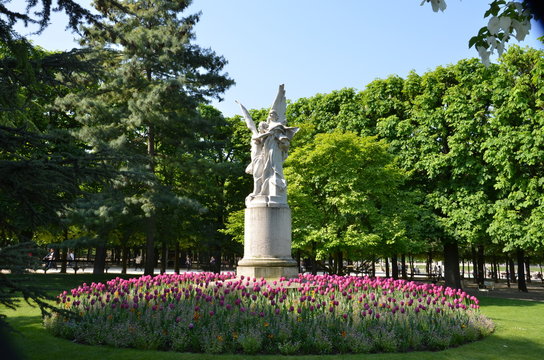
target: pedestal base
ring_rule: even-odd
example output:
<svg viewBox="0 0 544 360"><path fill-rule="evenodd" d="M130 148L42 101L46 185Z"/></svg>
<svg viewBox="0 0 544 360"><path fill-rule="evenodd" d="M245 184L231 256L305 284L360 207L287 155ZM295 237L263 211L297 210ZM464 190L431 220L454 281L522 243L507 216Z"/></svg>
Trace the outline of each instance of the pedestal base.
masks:
<svg viewBox="0 0 544 360"><path fill-rule="evenodd" d="M278 279L282 277L291 278L298 276L298 266L296 261L292 259L291 252L291 212L285 203L281 206L253 206L245 209L244 255L243 259L239 261L237 269L237 275L246 277L272 279Z"/></svg>
<svg viewBox="0 0 544 360"><path fill-rule="evenodd" d="M298 266L296 261L292 259L262 258L253 258L249 259L243 259L239 261L236 272L238 277L242 276L252 278L258 278L256 279L264 278L267 280L276 280L282 277L287 278L294 278L298 277Z"/></svg>

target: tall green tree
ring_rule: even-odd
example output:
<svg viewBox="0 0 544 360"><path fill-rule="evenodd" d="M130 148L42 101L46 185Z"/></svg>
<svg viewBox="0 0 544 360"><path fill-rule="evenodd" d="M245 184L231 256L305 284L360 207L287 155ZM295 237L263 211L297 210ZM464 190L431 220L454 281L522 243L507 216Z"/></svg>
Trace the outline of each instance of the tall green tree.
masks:
<svg viewBox="0 0 544 360"><path fill-rule="evenodd" d="M446 285L460 288L459 263L459 244L478 243L485 241L493 190L490 181L491 176L483 159L481 147L484 139L490 106L489 80L493 70L486 67L474 60L460 62L456 65L438 68L421 76L412 73L406 80L404 89L408 110L405 118L393 117L379 119L378 132L390 142L394 152L399 154L400 162L411 175L411 186L415 186L425 193L427 206L432 209L439 225L435 234L443 247Z"/></svg>
<svg viewBox="0 0 544 360"><path fill-rule="evenodd" d="M112 6L97 2L97 9L104 19L100 24L84 28L81 44L101 59L105 70L97 88L75 94L71 94L58 103L61 108L74 113L81 126L78 137L95 151L115 150L117 154L124 154L126 160L117 164L133 171L147 172L147 178L132 190L131 202L139 202L141 210L146 219L146 255L145 274L152 274L156 260L154 256L160 209L169 206L173 203L190 211L198 211L192 195L183 189L179 192L174 192L171 184L165 181L173 166L179 171L191 171L191 153L198 149L201 134L211 124L198 115L197 106L213 97L217 97L233 83L222 70L227 61L209 49L203 49L191 42L194 38L193 28L199 18L199 14L182 16L191 1L153 1L128 0L119 2L121 6Z"/></svg>
<svg viewBox="0 0 544 360"><path fill-rule="evenodd" d="M83 145L74 140L68 131L78 125L65 113L57 111L50 106L57 96L62 96L78 87L75 81L80 75L97 70L93 63L82 59L83 50L74 50L66 52L49 52L31 44L13 29L15 23L22 22L26 25L35 24L39 33L48 25L51 11L63 11L69 16L69 29L75 30L82 21L96 21L97 17L71 0L58 0L58 7L53 8L50 1L28 1L24 11L12 10L10 4L4 3L0 5L0 124L1 128L0 155L3 180L0 185L0 201L2 205L0 226L4 239L29 241L39 227L62 227L59 216L81 191L79 185L85 181L95 181L100 177L108 176L103 165L98 164L103 160L102 154L87 153ZM39 6L41 11L33 11Z"/></svg>
<svg viewBox="0 0 544 360"><path fill-rule="evenodd" d="M544 51L532 49L522 49L516 46L511 49L501 57L496 78L493 83L493 111L489 121L489 135L484 145L484 157L494 168L497 174L494 180L494 186L498 192L498 197L494 205L493 218L488 230L495 242L503 245L506 251L516 252L518 263L518 286L520 290L527 291L523 267L524 251L544 248L544 206L543 202L544 184Z"/></svg>
<svg viewBox="0 0 544 360"><path fill-rule="evenodd" d="M336 131L328 134L317 134L314 141L293 151L286 162L285 174L289 185L289 202L293 211L294 247L310 249L312 255L322 259L329 254L334 254L335 273L341 273L343 255L350 252L360 253L365 250L374 254L379 246L391 246L400 244L405 235L401 217L399 186L403 183L405 174L394 164L392 155L387 152L387 145L371 137L360 137L353 133Z"/></svg>
<svg viewBox="0 0 544 360"><path fill-rule="evenodd" d="M218 110L209 106L200 106L199 110L202 116L214 125L203 137L202 151L196 157L199 162L201 170L193 174L192 179L183 183L191 183L199 200L207 209L201 220L203 230L200 245L209 256L213 256L216 260L214 271L219 271L220 260L223 254L231 258L241 252L240 244L220 230L225 228L225 224L229 213L244 208L244 199L251 191L252 182L251 177L245 174L244 170L250 160L247 141L251 136L243 120L237 116L225 119Z"/></svg>

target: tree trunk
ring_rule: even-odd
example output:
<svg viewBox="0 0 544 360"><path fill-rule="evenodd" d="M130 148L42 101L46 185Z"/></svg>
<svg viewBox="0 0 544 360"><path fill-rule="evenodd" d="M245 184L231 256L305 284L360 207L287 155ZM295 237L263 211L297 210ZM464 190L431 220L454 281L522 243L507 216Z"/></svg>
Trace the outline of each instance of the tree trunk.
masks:
<svg viewBox="0 0 544 360"><path fill-rule="evenodd" d="M459 251L457 242L447 242L443 244L444 258L444 272L445 286L457 289L461 289L462 288L460 275L459 270Z"/></svg>
<svg viewBox="0 0 544 360"><path fill-rule="evenodd" d="M67 248L63 248L61 254L61 268L60 273L66 273L67 271L67 256L68 250ZM64 241L67 241L68 239L68 230L66 227L64 230Z"/></svg>
<svg viewBox="0 0 544 360"><path fill-rule="evenodd" d="M393 254L391 259L392 271L392 278L396 280L397 280L399 276L398 261L397 254Z"/></svg>
<svg viewBox="0 0 544 360"><path fill-rule="evenodd" d="M154 275L155 259L155 246L156 224L155 214L151 214L149 218L147 218L146 229L146 253L145 262L144 275ZM150 171L153 176L155 175L155 131L152 123L148 124L147 145L147 152L150 162ZM152 74L150 69L146 69L147 80L151 82Z"/></svg>
<svg viewBox="0 0 544 360"><path fill-rule="evenodd" d="M96 247L96 252L94 261L93 274L96 275L100 274L104 274L106 259L106 249L105 242L101 240L101 244Z"/></svg>
<svg viewBox="0 0 544 360"><path fill-rule="evenodd" d="M511 286L511 281L510 270L511 272L510 265L510 258L511 257L507 256L505 265L506 269L506 273L507 287L510 288Z"/></svg>
<svg viewBox="0 0 544 360"><path fill-rule="evenodd" d="M336 273L341 276L343 275L343 253L342 251L338 251L336 254L336 259L335 259L337 271Z"/></svg>
<svg viewBox="0 0 544 360"><path fill-rule="evenodd" d="M316 251L316 243L314 242L311 243L312 248L311 255L311 265L312 269L311 271L312 275L317 275L317 270Z"/></svg>
<svg viewBox="0 0 544 360"><path fill-rule="evenodd" d="M222 247L219 247L215 252L215 264L212 265L212 271L217 274L219 274L221 271ZM299 260L300 258L300 251L299 253Z"/></svg>
<svg viewBox="0 0 544 360"><path fill-rule="evenodd" d="M146 241L146 251L145 260L144 275L154 275L155 259L155 227L156 227L154 214L151 217L147 218L146 231L147 238Z"/></svg>
<svg viewBox="0 0 544 360"><path fill-rule="evenodd" d="M529 257L525 257L525 264L526 278L528 283L531 283L530 264L529 261Z"/></svg>
<svg viewBox="0 0 544 360"><path fill-rule="evenodd" d="M401 259L401 271L402 277L405 281L406 280L408 279L407 274L406 259L406 255L404 254L402 254Z"/></svg>
<svg viewBox="0 0 544 360"><path fill-rule="evenodd" d="M432 265L432 253L433 252L429 251L426 264L426 272L428 275L429 280L431 278L432 270L433 272Z"/></svg>
<svg viewBox="0 0 544 360"><path fill-rule="evenodd" d="M476 252L476 250L473 245L472 247L471 245L471 254L473 266L472 265L473 269L472 273L473 277L473 282L476 283L478 282L479 275L478 274L478 260Z"/></svg>
<svg viewBox="0 0 544 360"><path fill-rule="evenodd" d="M67 248L62 248L61 251L61 266L60 273L66 273L67 271Z"/></svg>
<svg viewBox="0 0 544 360"><path fill-rule="evenodd" d="M524 251L520 248L518 248L517 251L518 273L518 290L524 292L528 292L527 286L525 281L524 266Z"/></svg>
<svg viewBox="0 0 544 360"><path fill-rule="evenodd" d="M510 271L509 270L510 280L512 282L517 282L516 276L515 265L513 260L510 256L508 259L508 264Z"/></svg>
<svg viewBox="0 0 544 360"><path fill-rule="evenodd" d="M477 265L478 273L478 277L477 282L479 286L483 286L484 285L485 277L486 276L484 268L485 264L484 251L484 246L482 245L478 245L477 250L478 263Z"/></svg>
<svg viewBox="0 0 544 360"><path fill-rule="evenodd" d="M496 262L494 255L492 258L491 265L491 277L494 282L497 282Z"/></svg>
<svg viewBox="0 0 544 360"><path fill-rule="evenodd" d="M175 246L174 255L174 272L177 274L181 273L180 272L180 247L179 242L176 242Z"/></svg>
<svg viewBox="0 0 544 360"><path fill-rule="evenodd" d="M168 254L166 241L163 241L161 245L161 259L160 274L162 274L166 273L167 264L168 260Z"/></svg>
<svg viewBox="0 0 544 360"><path fill-rule="evenodd" d="M123 242L121 249L122 256L121 261L122 268L121 271L122 274L126 274L127 272L127 267L129 255L129 250L126 244L126 242Z"/></svg>
<svg viewBox="0 0 544 360"><path fill-rule="evenodd" d="M413 280L414 278L414 272L415 268L414 257L412 256L409 257L410 271L410 280Z"/></svg>
<svg viewBox="0 0 544 360"><path fill-rule="evenodd" d="M386 274L386 278L389 278L390 277L390 273L389 258L387 257L385 258Z"/></svg>

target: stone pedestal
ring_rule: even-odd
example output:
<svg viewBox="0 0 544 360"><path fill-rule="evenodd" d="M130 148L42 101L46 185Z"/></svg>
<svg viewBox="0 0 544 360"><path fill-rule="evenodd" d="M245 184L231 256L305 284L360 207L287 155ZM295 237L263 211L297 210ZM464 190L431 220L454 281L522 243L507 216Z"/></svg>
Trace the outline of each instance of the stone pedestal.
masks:
<svg viewBox="0 0 544 360"><path fill-rule="evenodd" d="M298 267L296 262L291 256L291 213L289 207L285 204L275 204L254 202L245 211L244 258L238 262L237 275L254 278L277 279L281 277L289 278L298 277Z"/></svg>

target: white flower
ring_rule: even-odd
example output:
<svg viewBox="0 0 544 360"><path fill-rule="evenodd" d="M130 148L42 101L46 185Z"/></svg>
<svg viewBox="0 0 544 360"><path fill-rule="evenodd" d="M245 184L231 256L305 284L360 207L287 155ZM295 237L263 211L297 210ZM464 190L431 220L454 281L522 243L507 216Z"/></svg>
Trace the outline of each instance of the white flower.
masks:
<svg viewBox="0 0 544 360"><path fill-rule="evenodd" d="M512 20L510 17L506 16L503 16L499 17L499 26L506 34L510 33L510 28L512 21Z"/></svg>
<svg viewBox="0 0 544 360"><path fill-rule="evenodd" d="M430 2L433 10L434 12L443 11L446 9L447 5L445 1L446 0L423 0L420 5L421 6L423 6L426 2Z"/></svg>
<svg viewBox="0 0 544 360"><path fill-rule="evenodd" d="M490 51L488 51L485 47L481 46L478 46L477 49L478 52L482 61L482 62L485 66L489 66L490 62L489 58L490 56Z"/></svg>
<svg viewBox="0 0 544 360"><path fill-rule="evenodd" d="M500 26L500 22L498 17L494 16L492 17L491 17L488 23L487 27L490 34L495 35L497 34Z"/></svg>
<svg viewBox="0 0 544 360"><path fill-rule="evenodd" d="M516 22L518 26L515 26L516 34L515 36L518 41L523 41L526 36L531 28L531 26L530 21L525 21L521 22L517 21Z"/></svg>

